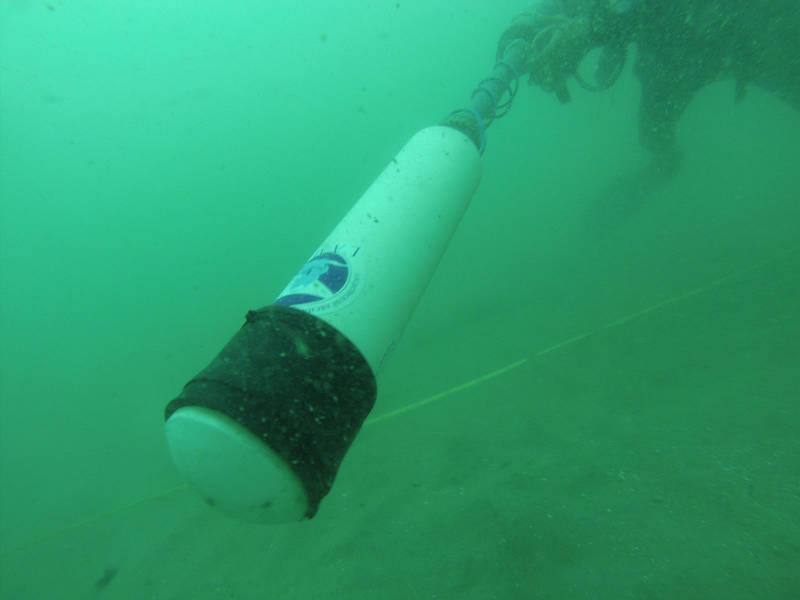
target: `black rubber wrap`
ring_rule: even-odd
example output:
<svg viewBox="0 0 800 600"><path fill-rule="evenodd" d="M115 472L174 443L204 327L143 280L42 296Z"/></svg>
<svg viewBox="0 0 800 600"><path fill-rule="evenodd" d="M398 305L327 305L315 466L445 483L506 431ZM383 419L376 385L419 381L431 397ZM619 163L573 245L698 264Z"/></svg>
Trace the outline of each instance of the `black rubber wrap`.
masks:
<svg viewBox="0 0 800 600"><path fill-rule="evenodd" d="M247 314L245 323L213 361L185 386L181 394L166 406L165 415L166 420L178 409L188 406L204 407L223 413L248 429L285 460L301 481L310 504L306 515L309 519L317 512L320 501L330 490L342 459L374 404L377 391L375 377L363 355L347 338L326 322L308 313L288 307L271 305Z"/></svg>

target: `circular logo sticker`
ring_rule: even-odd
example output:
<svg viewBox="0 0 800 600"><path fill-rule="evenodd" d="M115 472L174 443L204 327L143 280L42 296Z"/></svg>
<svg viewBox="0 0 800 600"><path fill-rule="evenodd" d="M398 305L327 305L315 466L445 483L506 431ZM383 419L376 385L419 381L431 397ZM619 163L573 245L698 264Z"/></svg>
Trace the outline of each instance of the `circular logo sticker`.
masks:
<svg viewBox="0 0 800 600"><path fill-rule="evenodd" d="M274 303L279 305L296 307L309 312L319 312L337 307L353 294L355 283L350 266L343 256L334 252L323 252L310 259L301 269Z"/></svg>

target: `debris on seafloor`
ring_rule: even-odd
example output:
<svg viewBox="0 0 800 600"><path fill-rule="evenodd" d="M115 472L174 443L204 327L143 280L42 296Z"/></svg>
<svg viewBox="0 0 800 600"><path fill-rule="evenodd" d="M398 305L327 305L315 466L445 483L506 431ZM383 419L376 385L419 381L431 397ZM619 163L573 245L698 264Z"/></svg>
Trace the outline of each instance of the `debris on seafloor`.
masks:
<svg viewBox="0 0 800 600"><path fill-rule="evenodd" d="M113 579L117 573L117 568L108 566L110 567L106 567L103 573L99 579L95 583L95 588L99 591L105 589L110 583Z"/></svg>

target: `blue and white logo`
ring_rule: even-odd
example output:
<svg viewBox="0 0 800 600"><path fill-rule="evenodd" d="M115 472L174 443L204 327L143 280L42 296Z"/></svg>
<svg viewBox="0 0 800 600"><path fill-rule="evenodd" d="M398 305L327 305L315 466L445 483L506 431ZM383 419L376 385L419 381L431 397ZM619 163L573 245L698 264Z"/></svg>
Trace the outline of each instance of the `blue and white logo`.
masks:
<svg viewBox="0 0 800 600"><path fill-rule="evenodd" d="M347 288L353 288L351 280L351 270L346 259L341 255L335 252L323 252L310 259L301 269L274 303L285 306L293 306L311 312L332 308L337 306L352 294L352 289L347 293L342 293Z"/></svg>

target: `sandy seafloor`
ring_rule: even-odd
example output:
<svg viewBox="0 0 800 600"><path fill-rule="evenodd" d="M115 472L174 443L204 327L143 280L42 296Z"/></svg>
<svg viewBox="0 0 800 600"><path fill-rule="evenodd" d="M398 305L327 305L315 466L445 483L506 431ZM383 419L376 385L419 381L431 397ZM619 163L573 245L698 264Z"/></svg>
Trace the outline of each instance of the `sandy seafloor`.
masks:
<svg viewBox="0 0 800 600"><path fill-rule="evenodd" d="M797 314L798 255L785 255L625 322L594 330L588 337L554 350L529 345L532 325L511 315L489 315L474 325L427 344L407 343L385 374L382 399L384 411L425 397L526 357L523 365L422 407L365 427L349 454L332 492L313 521L283 526L252 526L219 514L183 489L101 518L3 558L3 598L293 599L368 598L790 598L800 593L800 520L798 374L800 321ZM96 585L108 568L116 573L103 590Z"/></svg>

